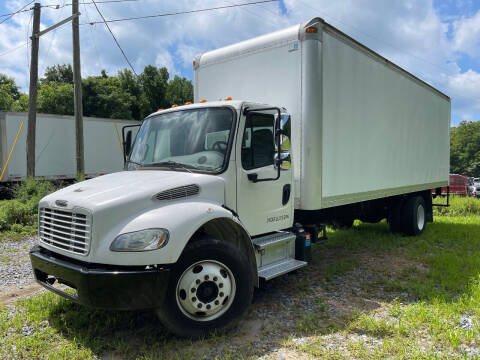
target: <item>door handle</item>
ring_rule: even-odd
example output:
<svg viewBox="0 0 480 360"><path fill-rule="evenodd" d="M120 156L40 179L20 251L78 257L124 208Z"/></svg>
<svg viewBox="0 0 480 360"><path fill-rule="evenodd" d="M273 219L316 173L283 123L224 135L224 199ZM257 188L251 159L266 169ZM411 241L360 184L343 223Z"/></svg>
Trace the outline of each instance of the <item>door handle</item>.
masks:
<svg viewBox="0 0 480 360"><path fill-rule="evenodd" d="M247 173L247 178L251 181L255 183L256 181L257 183L258 175L257 173L249 173L248 175Z"/></svg>
<svg viewBox="0 0 480 360"><path fill-rule="evenodd" d="M291 192L291 186L290 184L286 184L285 186L284 184L282 195L282 205L286 205L289 201L290 196Z"/></svg>

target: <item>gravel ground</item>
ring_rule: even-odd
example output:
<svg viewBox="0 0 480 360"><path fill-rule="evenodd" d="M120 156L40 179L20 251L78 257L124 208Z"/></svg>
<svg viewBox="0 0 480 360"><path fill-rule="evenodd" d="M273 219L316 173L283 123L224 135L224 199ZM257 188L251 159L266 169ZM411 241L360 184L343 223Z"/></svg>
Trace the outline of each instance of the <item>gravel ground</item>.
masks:
<svg viewBox="0 0 480 360"><path fill-rule="evenodd" d="M34 246L37 240L34 236L16 241L10 241L0 242L0 292L12 287L17 287L21 289L23 287L34 283L33 273L31 267L28 253L31 247Z"/></svg>

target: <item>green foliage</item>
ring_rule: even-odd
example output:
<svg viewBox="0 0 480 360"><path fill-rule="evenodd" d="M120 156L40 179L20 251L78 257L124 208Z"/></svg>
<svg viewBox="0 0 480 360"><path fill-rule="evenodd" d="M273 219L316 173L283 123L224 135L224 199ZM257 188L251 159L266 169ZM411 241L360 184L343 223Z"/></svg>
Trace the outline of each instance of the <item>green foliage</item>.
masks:
<svg viewBox="0 0 480 360"><path fill-rule="evenodd" d="M71 84L54 82L44 82L39 88L38 94L37 111L41 113L67 115L73 115L74 111L73 88Z"/></svg>
<svg viewBox="0 0 480 360"><path fill-rule="evenodd" d="M168 83L166 94L167 103L171 105L172 104L176 104L181 105L188 101L192 101L193 97L193 87L191 81L183 77L182 78L176 75L173 80Z"/></svg>
<svg viewBox="0 0 480 360"><path fill-rule="evenodd" d="M13 78L10 78L3 74L0 74L0 110L13 111L25 111L28 106L28 98L25 94L21 94ZM25 96L27 100L25 102Z"/></svg>
<svg viewBox="0 0 480 360"><path fill-rule="evenodd" d="M145 95L147 104L146 113L151 113L158 110L160 108L165 108L171 105L166 100L166 94L169 78L169 74L166 68L159 68L149 65L145 67L143 72L138 76L138 80L143 92Z"/></svg>
<svg viewBox="0 0 480 360"><path fill-rule="evenodd" d="M480 177L480 122L471 122L463 121L456 127L451 128L450 137L450 153L451 173L464 174L476 177Z"/></svg>
<svg viewBox="0 0 480 360"><path fill-rule="evenodd" d="M73 84L73 72L71 64L66 64L58 65L50 66L46 68L45 73L45 77L40 79L41 84L52 82L69 84Z"/></svg>
<svg viewBox="0 0 480 360"><path fill-rule="evenodd" d="M17 186L14 192L15 199L9 200L0 201L0 231L10 231L18 233L29 233L35 230L35 225L37 221L37 211L39 200L46 195L56 190L54 186L50 181L41 181L32 179L28 179Z"/></svg>
<svg viewBox="0 0 480 360"><path fill-rule="evenodd" d="M480 200L474 197L470 197L452 196L450 199L450 207L434 207L434 215L455 216L470 216L474 215L476 216L480 216ZM442 202L446 203L445 198ZM443 200L438 200L439 203ZM437 202L438 197L435 201Z"/></svg>

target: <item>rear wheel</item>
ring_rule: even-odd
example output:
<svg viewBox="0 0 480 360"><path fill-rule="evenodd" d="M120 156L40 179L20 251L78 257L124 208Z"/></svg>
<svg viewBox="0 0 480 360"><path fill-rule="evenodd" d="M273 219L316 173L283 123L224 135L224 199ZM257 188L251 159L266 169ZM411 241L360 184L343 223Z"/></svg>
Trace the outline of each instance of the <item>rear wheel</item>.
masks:
<svg viewBox="0 0 480 360"><path fill-rule="evenodd" d="M207 335L213 331L221 329L230 324L244 313L251 301L253 293L253 285L251 269L245 254L233 245L211 238L206 238L188 245L179 260L172 269L166 299L162 307L155 311L161 321L170 331L178 336L196 338Z"/></svg>
<svg viewBox="0 0 480 360"><path fill-rule="evenodd" d="M426 224L426 206L424 198L421 196L411 196L405 203L403 207L402 214L402 232L409 236L420 235L425 230Z"/></svg>

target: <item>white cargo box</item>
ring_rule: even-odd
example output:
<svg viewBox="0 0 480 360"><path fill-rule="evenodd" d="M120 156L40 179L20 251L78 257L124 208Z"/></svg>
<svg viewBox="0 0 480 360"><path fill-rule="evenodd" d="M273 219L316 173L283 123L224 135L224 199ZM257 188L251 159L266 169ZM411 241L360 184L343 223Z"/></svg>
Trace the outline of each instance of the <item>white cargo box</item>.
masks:
<svg viewBox="0 0 480 360"><path fill-rule="evenodd" d="M70 179L76 177L75 136L74 116L37 114L36 137L36 163L35 174L37 178L54 179ZM121 142L122 126L140 124L136 121L84 117L84 140L85 172L87 178L109 173L123 170L123 152ZM27 113L11 112L0 112L0 172L3 170L20 128L23 123L17 142L1 182L18 181L26 178L26 143L28 122Z"/></svg>
<svg viewBox="0 0 480 360"><path fill-rule="evenodd" d="M318 18L310 22L199 55L195 60L195 102L202 99L216 100L229 97L285 107L292 114L292 138L295 184L295 208L309 211L432 188L448 184L449 154L450 98ZM310 32L306 33L305 28L315 28Z"/></svg>

